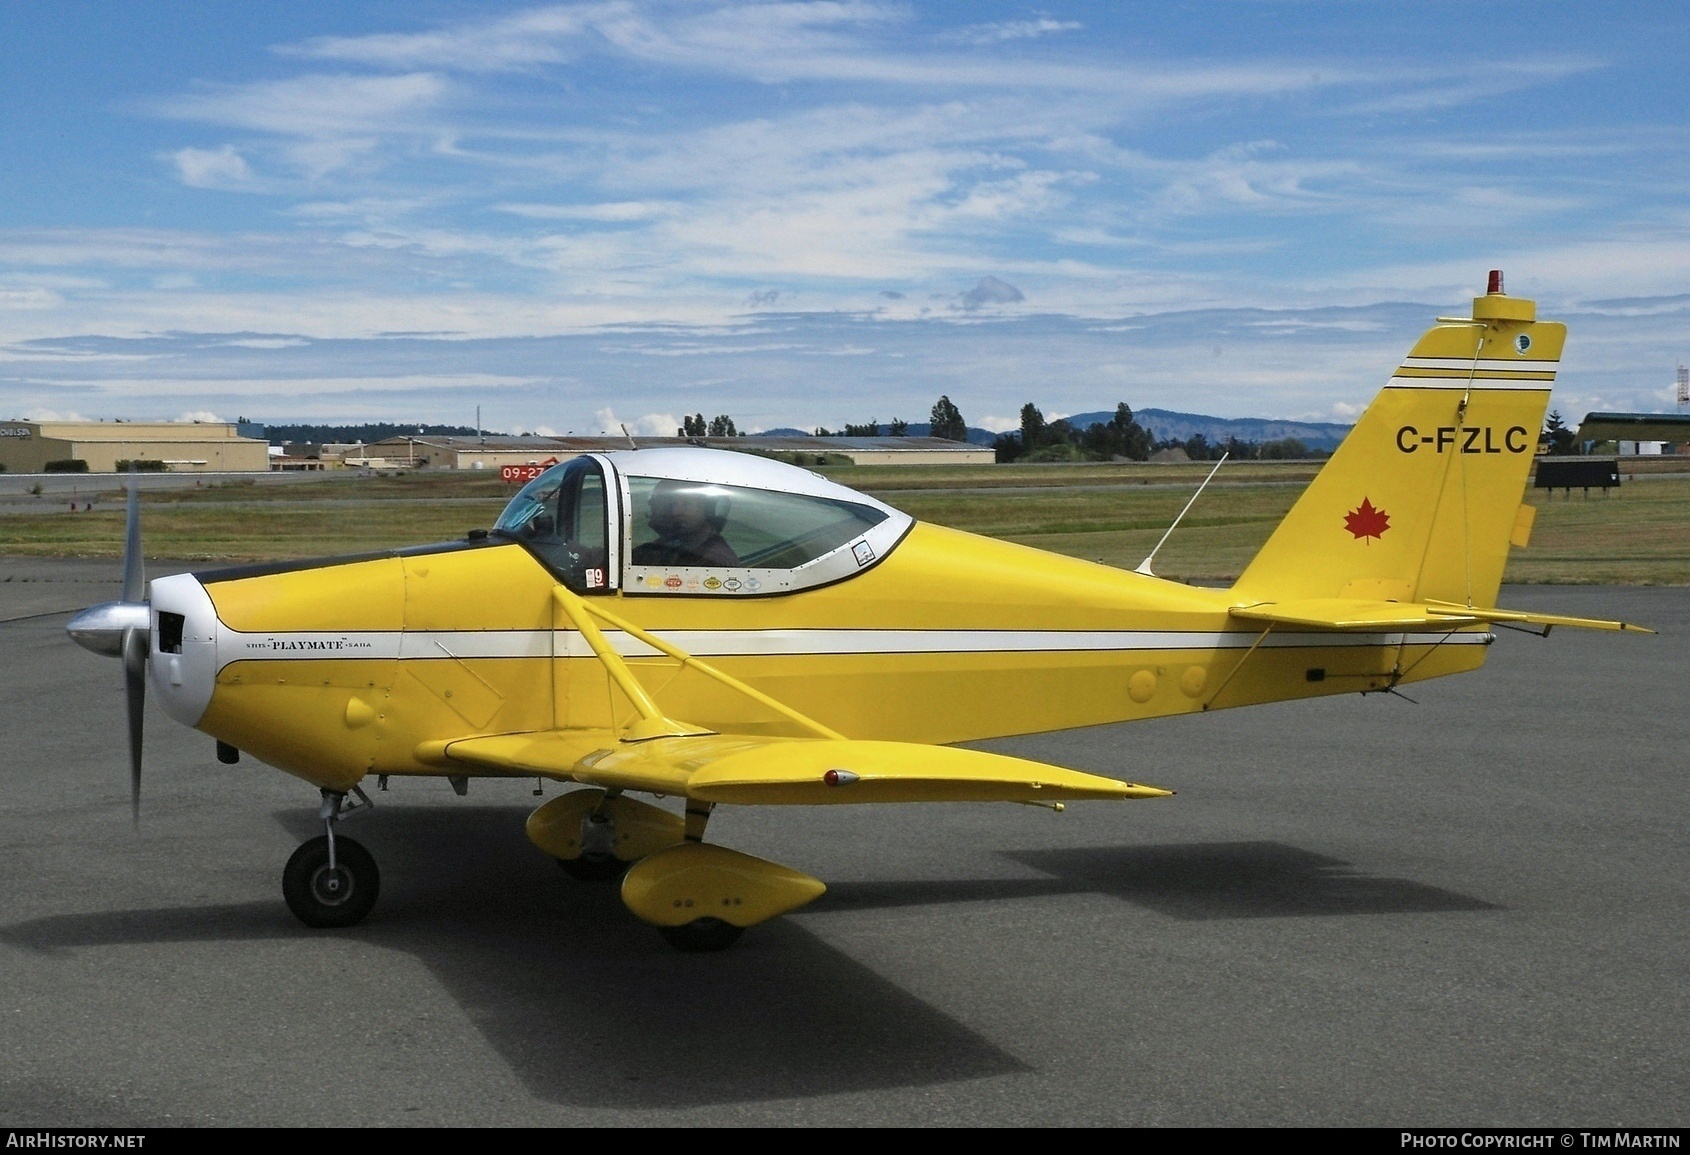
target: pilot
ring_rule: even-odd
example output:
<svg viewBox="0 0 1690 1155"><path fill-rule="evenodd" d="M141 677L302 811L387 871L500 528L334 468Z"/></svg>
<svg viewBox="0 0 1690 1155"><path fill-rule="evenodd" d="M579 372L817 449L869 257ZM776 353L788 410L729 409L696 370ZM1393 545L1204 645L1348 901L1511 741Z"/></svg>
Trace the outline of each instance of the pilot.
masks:
<svg viewBox="0 0 1690 1155"><path fill-rule="evenodd" d="M648 523L657 536L656 540L639 545L633 551L633 563L638 565L737 566L741 564L737 554L719 533L727 518L727 497L721 494L705 492L693 483L665 480L657 482L649 499Z"/></svg>

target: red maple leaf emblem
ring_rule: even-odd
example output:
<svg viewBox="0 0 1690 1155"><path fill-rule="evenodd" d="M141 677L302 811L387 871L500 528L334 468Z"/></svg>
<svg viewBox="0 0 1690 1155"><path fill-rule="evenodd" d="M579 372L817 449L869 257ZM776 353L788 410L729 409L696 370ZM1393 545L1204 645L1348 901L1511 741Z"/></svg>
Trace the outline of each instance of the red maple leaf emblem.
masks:
<svg viewBox="0 0 1690 1155"><path fill-rule="evenodd" d="M1345 514L1344 519L1346 527L1356 539L1380 538L1389 527L1389 515L1373 506L1365 496L1358 508Z"/></svg>

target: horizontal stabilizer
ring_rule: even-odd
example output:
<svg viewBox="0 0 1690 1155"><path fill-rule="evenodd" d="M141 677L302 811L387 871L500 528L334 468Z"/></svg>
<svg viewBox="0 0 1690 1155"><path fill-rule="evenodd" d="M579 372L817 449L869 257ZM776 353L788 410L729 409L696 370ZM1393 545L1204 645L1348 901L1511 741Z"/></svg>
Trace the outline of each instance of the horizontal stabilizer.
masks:
<svg viewBox="0 0 1690 1155"><path fill-rule="evenodd" d="M1380 632L1433 629L1452 629L1479 623L1477 616L1435 612L1430 606L1412 603L1332 597L1259 604L1231 608L1229 616L1248 621L1322 629Z"/></svg>
<svg viewBox="0 0 1690 1155"><path fill-rule="evenodd" d="M1260 603L1230 608L1229 615L1241 620L1306 628L1374 632L1419 631L1445 629L1454 630L1483 623L1498 622L1654 633L1645 627L1625 622L1572 617L1534 612L1469 607L1456 603L1436 601L1417 603L1335 597Z"/></svg>
<svg viewBox="0 0 1690 1155"><path fill-rule="evenodd" d="M1654 634L1654 630L1637 624L1614 620L1592 619L1527 611L1512 611L1495 608L1485 609L1472 609L1455 604L1433 601L1428 604L1433 613L1443 615L1467 616L1486 622L1513 622L1551 627L1557 626L1603 630L1636 632Z"/></svg>

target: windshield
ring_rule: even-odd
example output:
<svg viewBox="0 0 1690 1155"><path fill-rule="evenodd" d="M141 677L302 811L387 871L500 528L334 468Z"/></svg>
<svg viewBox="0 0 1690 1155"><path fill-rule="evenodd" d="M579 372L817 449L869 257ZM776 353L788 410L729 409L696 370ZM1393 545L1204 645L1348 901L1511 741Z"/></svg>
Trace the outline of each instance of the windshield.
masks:
<svg viewBox="0 0 1690 1155"><path fill-rule="evenodd" d="M493 530L496 534L522 542L570 588L580 593L607 589L608 525L605 482L599 464L590 457L581 457L552 468L523 487L502 513Z"/></svg>
<svg viewBox="0 0 1690 1155"><path fill-rule="evenodd" d="M630 562L635 566L794 569L851 543L888 517L881 509L840 499L690 481L633 477L629 479L633 532Z"/></svg>

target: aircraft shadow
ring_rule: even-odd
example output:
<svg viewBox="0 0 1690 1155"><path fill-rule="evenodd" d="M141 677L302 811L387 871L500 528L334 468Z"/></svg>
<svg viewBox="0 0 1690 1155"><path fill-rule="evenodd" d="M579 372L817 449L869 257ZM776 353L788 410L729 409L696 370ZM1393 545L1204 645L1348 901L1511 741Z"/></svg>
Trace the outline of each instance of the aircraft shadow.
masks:
<svg viewBox="0 0 1690 1155"><path fill-rule="evenodd" d="M426 964L538 1099L574 1105L670 1108L927 1085L1020 1072L1026 1066L979 1035L785 919L754 928L732 951L709 955L680 955L623 909L615 885L574 882L526 841L520 809L464 806L437 808L386 806L370 819L347 823L342 832L367 845L383 867L383 897L367 923L347 932L319 932L298 925L280 901L48 917L0 928L0 941L45 953L106 944L342 936L412 953ZM286 812L277 819L303 839L319 829L309 812Z"/></svg>
<svg viewBox="0 0 1690 1155"><path fill-rule="evenodd" d="M1358 872L1351 863L1273 841L1052 849L1010 852L1007 857L1047 874L1067 891L1108 894L1173 918L1192 920L1475 911L1500 909L1495 905L1466 895L1406 879L1373 876Z"/></svg>

